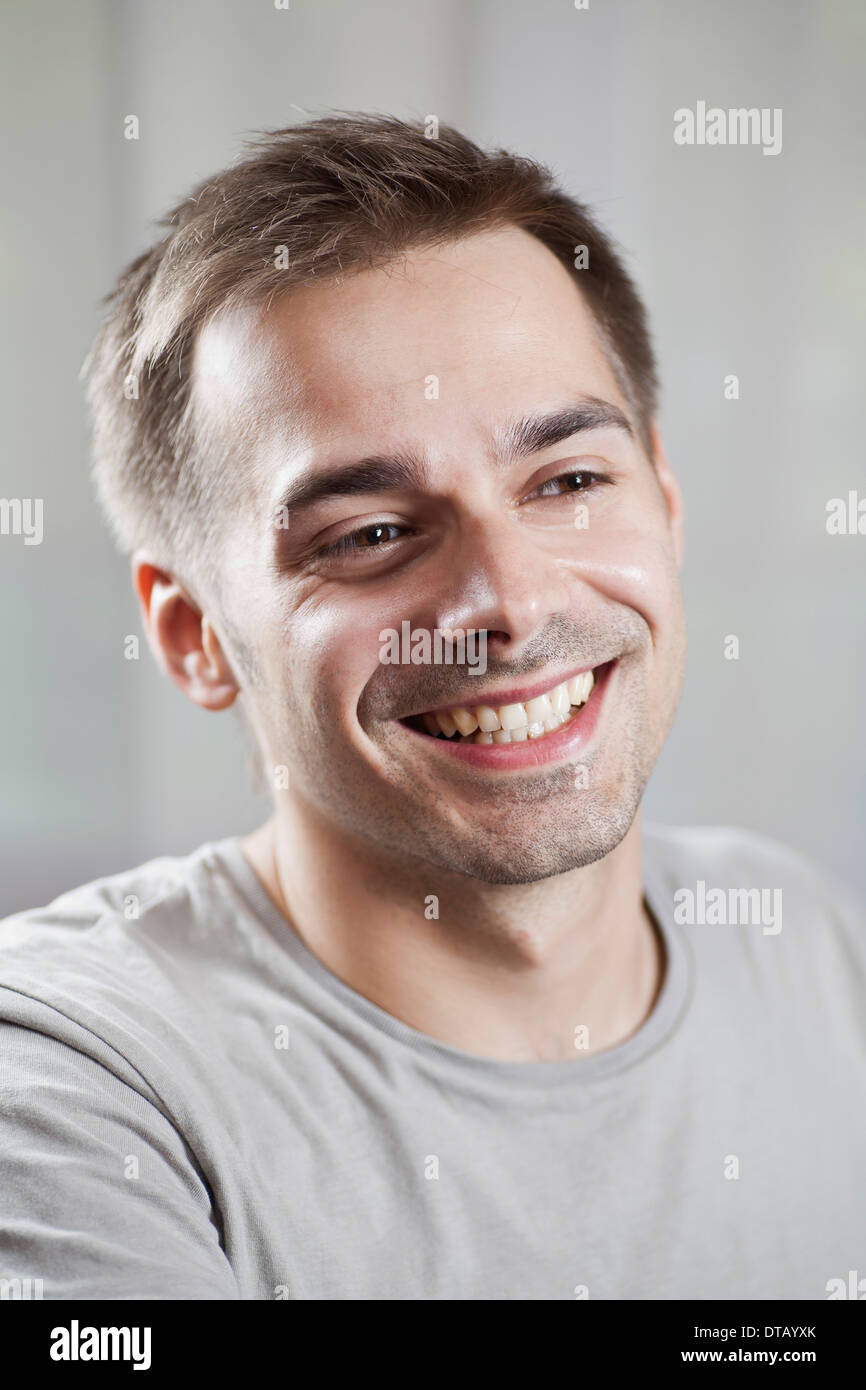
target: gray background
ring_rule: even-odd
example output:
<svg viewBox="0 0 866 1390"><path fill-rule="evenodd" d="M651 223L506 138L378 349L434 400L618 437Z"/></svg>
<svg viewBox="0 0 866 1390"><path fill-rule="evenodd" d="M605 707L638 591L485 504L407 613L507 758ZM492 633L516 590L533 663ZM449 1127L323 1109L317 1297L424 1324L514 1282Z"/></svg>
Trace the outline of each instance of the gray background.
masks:
<svg viewBox="0 0 866 1390"><path fill-rule="evenodd" d="M4 450L0 496L44 498L45 534L41 547L0 535L2 803L0 913L44 901L80 881L256 825L268 808L251 795L236 721L198 711L158 674L143 643L140 662L123 660L123 637L142 632L125 565L104 533L86 478L87 428L78 370L97 322L98 302L122 266L152 238L152 222L195 181L232 160L246 131L289 124L332 108L378 110L420 120L432 112L483 144L510 147L548 162L570 190L593 205L621 244L649 304L664 380L662 427L687 497L688 543L685 577L692 652L684 702L649 791L648 812L668 822L745 824L785 840L866 889L861 829L864 818L864 536L828 536L826 500L866 489L863 363L866 132L860 83L866 49L866 8L859 0L595 1L582 13L568 0L293 0L287 13L263 0L92 0L72 5L7 3L4 12L2 281L7 323L2 370ZM754 147L679 148L672 143L673 111L703 98L709 105L783 108L783 152L770 158ZM142 124L138 143L123 139L123 117L134 112ZM739 374L740 401L724 400L723 377ZM740 661L723 659L726 634L739 635Z"/></svg>

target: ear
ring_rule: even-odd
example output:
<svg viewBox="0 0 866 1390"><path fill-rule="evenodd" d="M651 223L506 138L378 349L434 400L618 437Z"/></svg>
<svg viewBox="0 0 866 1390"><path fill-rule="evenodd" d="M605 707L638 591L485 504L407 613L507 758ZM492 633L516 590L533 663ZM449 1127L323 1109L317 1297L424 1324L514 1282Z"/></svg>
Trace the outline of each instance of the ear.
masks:
<svg viewBox="0 0 866 1390"><path fill-rule="evenodd" d="M664 498L669 517L674 543L675 554L678 568L682 567L684 548L684 505L682 493L679 483L670 465L657 424L653 421L650 430L653 452L653 462L661 491Z"/></svg>
<svg viewBox="0 0 866 1390"><path fill-rule="evenodd" d="M240 690L217 636L208 619L178 580L147 557L144 552L136 551L131 560L133 585L140 604L148 643L160 667L191 701L205 709L222 710L233 704Z"/></svg>

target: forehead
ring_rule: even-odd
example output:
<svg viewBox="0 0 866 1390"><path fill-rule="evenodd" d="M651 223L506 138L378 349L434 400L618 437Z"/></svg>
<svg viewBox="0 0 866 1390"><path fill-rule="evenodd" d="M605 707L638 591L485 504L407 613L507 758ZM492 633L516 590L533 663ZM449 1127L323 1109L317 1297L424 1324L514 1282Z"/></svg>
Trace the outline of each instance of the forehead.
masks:
<svg viewBox="0 0 866 1390"><path fill-rule="evenodd" d="M195 349L194 374L196 401L211 422L253 450L256 465L269 474L275 454L284 459L287 448L311 458L319 448L378 448L396 437L408 445L421 434L428 449L437 438L444 449L471 428L490 431L502 416L528 413L582 394L599 396L630 410L602 348L595 322L572 276L546 247L521 229L507 227L407 253L387 266L292 290L267 306L252 306L219 316L202 330Z"/></svg>

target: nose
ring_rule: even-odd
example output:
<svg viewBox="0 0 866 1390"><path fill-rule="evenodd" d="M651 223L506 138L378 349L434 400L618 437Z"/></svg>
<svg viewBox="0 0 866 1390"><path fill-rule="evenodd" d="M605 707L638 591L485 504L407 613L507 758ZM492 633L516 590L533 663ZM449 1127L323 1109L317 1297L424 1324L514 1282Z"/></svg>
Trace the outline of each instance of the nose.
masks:
<svg viewBox="0 0 866 1390"><path fill-rule="evenodd" d="M553 615L566 610L569 596L567 571L519 522L505 514L494 518L476 519L463 525L453 553L448 559L450 567L446 593L438 607L436 624L440 629L487 630L488 642L496 641L502 655L517 655L521 647L546 626Z"/></svg>

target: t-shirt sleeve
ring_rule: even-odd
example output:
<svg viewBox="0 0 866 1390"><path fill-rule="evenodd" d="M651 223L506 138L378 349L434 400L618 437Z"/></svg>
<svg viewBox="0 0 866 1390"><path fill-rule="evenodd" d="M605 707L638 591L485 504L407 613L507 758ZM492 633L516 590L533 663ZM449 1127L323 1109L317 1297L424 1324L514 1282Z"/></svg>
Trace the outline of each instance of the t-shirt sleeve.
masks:
<svg viewBox="0 0 866 1390"><path fill-rule="evenodd" d="M154 1103L95 1059L60 1040L22 1025L1 1021L0 1026L0 1279L40 1281L43 1299L90 1299L219 1300L240 1298L237 1283L221 1242L210 1193L181 1134Z"/></svg>

